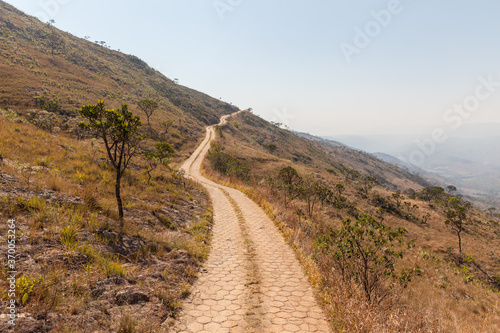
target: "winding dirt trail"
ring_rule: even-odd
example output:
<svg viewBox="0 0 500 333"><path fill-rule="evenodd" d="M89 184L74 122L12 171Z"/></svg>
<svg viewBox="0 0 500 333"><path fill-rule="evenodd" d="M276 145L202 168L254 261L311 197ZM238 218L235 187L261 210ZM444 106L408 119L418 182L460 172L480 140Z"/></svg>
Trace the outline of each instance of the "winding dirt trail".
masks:
<svg viewBox="0 0 500 333"><path fill-rule="evenodd" d="M192 178L203 184L208 191L213 204L214 214L214 222L211 252L198 281L194 286L192 294L185 302L183 311L174 329L175 332L329 332L328 324L322 311L315 302L312 290L293 252L285 242L277 229L261 208L239 191L215 183L203 177L200 172L201 163L208 151L211 141L215 136L214 127L209 126L204 140L192 155L181 167ZM220 124L224 124L229 116L223 116Z"/></svg>

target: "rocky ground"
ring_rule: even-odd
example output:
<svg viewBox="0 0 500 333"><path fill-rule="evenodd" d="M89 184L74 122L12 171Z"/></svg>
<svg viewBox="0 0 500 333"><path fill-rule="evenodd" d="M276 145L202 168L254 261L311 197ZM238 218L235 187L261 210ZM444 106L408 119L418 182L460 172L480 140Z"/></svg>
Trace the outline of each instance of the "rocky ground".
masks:
<svg viewBox="0 0 500 333"><path fill-rule="evenodd" d="M195 281L202 261L207 257L211 217L206 194L193 183L188 182L186 191L173 203L155 204L154 209L139 208L147 206L143 199L134 196L135 208L128 209L125 231L121 232L117 229L115 221L98 210L90 208L81 198L47 189L36 191L28 190L22 181L14 175L0 172L0 247L2 270L0 274L1 298L0 332L129 332L166 331L179 311L182 299L188 296L191 284ZM9 302L6 259L7 249L7 220L13 218L16 222L16 304L18 316L14 327L7 322L6 307ZM182 189L185 185L167 177L164 181Z"/></svg>

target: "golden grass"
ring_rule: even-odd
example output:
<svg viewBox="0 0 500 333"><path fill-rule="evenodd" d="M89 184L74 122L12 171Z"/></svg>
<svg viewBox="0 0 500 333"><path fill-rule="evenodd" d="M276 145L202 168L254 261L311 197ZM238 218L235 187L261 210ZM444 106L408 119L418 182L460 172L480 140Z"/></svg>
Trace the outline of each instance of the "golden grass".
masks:
<svg viewBox="0 0 500 333"><path fill-rule="evenodd" d="M163 260L173 267L169 280L161 279L146 287L170 293L169 303L159 304L168 309L170 316L174 315L197 275L197 266L208 256L212 218L207 195L198 184L187 181L185 186L172 177L166 168L160 167L153 173L152 184L148 185L147 176L142 168L144 163L139 156L133 161L138 167L127 171L124 177L122 193L125 205L125 229L120 236L115 202L113 170L102 164L97 164L88 152L91 148L90 141L77 141L63 134L55 136L27 124L13 122L0 115L0 147L4 163L0 166L1 172L15 177L19 180L13 184L2 185L9 189L19 188L24 190L13 196L0 196L0 218L16 218L20 234L27 236L34 261L40 264L41 270L30 273L31 267L23 267L26 275L26 283L40 278L26 297L23 311L41 318L49 313L56 313L66 321L53 323L56 331L67 331L76 324L73 318L80 318L97 305L91 290L96 283L111 277L122 277L142 284L145 276L157 276L148 263L150 259ZM187 216L187 223L174 231L161 224L151 212L171 207ZM118 255L111 250L111 246L119 245L119 237L109 238L104 232L113 235L140 239L145 245L128 256ZM130 314L137 330L155 332L159 323L158 312L151 312L149 318L137 318L137 314ZM99 308L98 325L93 328L117 331L119 322L109 322L107 309ZM74 196L82 198L82 203L64 203L51 202L41 196L48 190L56 191L55 195L74 200ZM28 185L18 165L29 165L38 166L30 182L30 192L26 191ZM190 259L179 267L169 261L171 251L176 251ZM0 279L1 295L5 298L5 271L1 270ZM0 228L0 241L5 241L6 227L4 223ZM95 156L104 155L100 149Z"/></svg>
<svg viewBox="0 0 500 333"><path fill-rule="evenodd" d="M391 196L393 192L381 186L376 187L367 198L363 198L352 181L346 182L339 169L333 173L325 171L327 158L313 149L316 158L306 163L290 161L294 150L307 154L306 144L295 138L291 142L277 141L278 151L272 155L255 139L278 137L281 132L263 125L259 129L248 125L245 118L239 116L234 119L238 126L231 124L223 128L223 138L216 139L226 147L226 152L251 164L253 177L245 183L236 178L222 177L211 170L206 163L202 166L205 175L224 185L236 187L260 205L273 220L295 252L316 291L318 299L328 315L332 327L335 332L500 332L500 293L487 282L484 275L470 264L459 264L453 257L457 251L457 238L445 224L445 206L406 198L402 201L410 202L410 211L420 221L427 219L426 225L408 221L386 212L382 212L371 203L370 199L375 191L384 198ZM286 209L283 205L282 193L266 185L265 177L276 176L280 167L291 165L302 175L312 174L331 186L341 183L346 185L344 196L355 205L360 213L382 216L384 223L395 227L402 226L408 230L404 259L398 266L419 270L407 288L395 292L385 307L368 305L362 295L344 284L338 273L332 269L331 257L316 253L314 243L316 236L329 232L329 228L339 228L341 220L352 216L345 210L338 210L330 207L318 208L312 218L298 217L295 213L297 209L305 210L305 203L295 199ZM464 251L492 275L500 275L500 268L498 235L500 231L494 218L474 209L471 216L475 221L464 236ZM409 185L417 189L419 185L410 180L395 180L396 172L389 179L393 182ZM248 133L257 133L254 138ZM351 157L361 158L359 154Z"/></svg>

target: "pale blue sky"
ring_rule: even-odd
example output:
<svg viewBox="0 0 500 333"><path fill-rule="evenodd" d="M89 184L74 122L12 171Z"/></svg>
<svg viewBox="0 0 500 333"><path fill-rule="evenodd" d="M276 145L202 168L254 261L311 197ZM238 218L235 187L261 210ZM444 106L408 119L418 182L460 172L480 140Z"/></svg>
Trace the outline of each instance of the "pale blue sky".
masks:
<svg viewBox="0 0 500 333"><path fill-rule="evenodd" d="M287 123L291 128L321 135L408 131L423 126L440 126L445 111L474 93L479 83L478 77L491 75L500 83L500 2L496 0L471 1L467 0L401 0L391 15L390 23L381 26L372 15L372 11L386 10L399 1L291 0L180 0L147 1L127 0L113 1L99 0L7 0L30 15L54 18L57 27L81 37L88 35L92 41L104 40L113 48L138 56L171 78L178 78L182 84L245 108L252 107L256 113L267 119ZM481 102L479 107L465 122L500 122L500 86L491 97ZM341 42L353 44L357 27L364 31L367 26L376 29L368 46L359 48L359 54L354 54L349 64L340 48Z"/></svg>

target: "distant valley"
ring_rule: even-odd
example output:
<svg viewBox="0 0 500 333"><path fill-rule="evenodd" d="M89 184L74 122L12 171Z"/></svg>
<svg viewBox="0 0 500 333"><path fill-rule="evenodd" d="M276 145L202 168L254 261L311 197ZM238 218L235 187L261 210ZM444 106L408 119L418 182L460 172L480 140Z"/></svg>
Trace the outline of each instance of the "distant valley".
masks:
<svg viewBox="0 0 500 333"><path fill-rule="evenodd" d="M447 185L451 184L457 187L462 194L469 196L475 201L483 203L483 206L500 206L500 141L500 123L471 123L463 126L457 131L452 134L442 143L430 143L430 135L425 136L407 135L371 135L333 136L325 138L341 142L350 147L370 153L387 162L397 165L442 185Z"/></svg>

